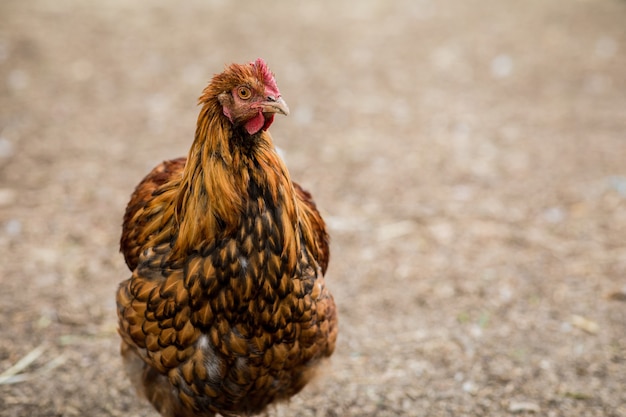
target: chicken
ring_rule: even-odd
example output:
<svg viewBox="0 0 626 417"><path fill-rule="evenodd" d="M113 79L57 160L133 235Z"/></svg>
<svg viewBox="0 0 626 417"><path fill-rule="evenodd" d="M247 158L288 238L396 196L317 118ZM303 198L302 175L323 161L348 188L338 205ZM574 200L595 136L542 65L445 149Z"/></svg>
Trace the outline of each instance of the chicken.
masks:
<svg viewBox="0 0 626 417"><path fill-rule="evenodd" d="M248 64L232 64L213 78L199 99L201 107L194 141L187 157L164 162L152 170L135 189L125 213L120 247L132 276L120 284L116 296L122 354L127 374L137 388L164 417L253 415L261 412L268 404L291 397L305 386L322 360L333 353L338 330L336 307L324 280L329 258L328 237L324 223L310 194L292 181L285 165L276 152L268 130L276 114L288 115L289 110L278 89L274 77L262 59Z"/></svg>

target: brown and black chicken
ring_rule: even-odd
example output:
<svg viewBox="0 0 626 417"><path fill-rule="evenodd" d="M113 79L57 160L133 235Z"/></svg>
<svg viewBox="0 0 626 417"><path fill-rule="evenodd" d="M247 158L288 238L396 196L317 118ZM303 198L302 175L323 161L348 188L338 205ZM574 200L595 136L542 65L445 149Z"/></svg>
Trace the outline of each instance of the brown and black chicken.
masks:
<svg viewBox="0 0 626 417"><path fill-rule="evenodd" d="M329 259L328 238L324 223L310 194L292 181L267 132L276 114L288 114L288 107L281 97L273 75L262 59L243 65L233 64L214 77L199 99L201 107L196 132L188 157L164 162L152 170L136 188L126 209L121 240L121 250L132 273L131 278L121 283L116 297L123 356L129 378L162 415L172 417L249 415L259 413L270 403L290 397L300 391L312 376L316 364L333 353L338 329L335 303L323 280Z"/></svg>

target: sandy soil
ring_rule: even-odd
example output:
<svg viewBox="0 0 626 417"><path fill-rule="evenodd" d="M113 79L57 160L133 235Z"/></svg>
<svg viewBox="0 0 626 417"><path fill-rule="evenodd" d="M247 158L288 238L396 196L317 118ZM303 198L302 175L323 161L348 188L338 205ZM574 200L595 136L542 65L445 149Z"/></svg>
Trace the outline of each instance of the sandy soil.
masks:
<svg viewBox="0 0 626 417"><path fill-rule="evenodd" d="M114 307L115 285L129 274L118 251L121 216L133 186L156 162L186 154L195 127L196 99L210 77L229 62L245 62L260 56L268 60L293 115L276 120L271 133L284 152L293 177L314 193L332 232L332 262L327 280L340 307L341 331L337 351L323 375L292 401L269 410L269 416L626 416L626 2L622 0L502 0L294 1L254 2L198 1L106 1L98 2L1 0L0 15L0 416L156 416L149 405L136 399L120 367Z"/></svg>

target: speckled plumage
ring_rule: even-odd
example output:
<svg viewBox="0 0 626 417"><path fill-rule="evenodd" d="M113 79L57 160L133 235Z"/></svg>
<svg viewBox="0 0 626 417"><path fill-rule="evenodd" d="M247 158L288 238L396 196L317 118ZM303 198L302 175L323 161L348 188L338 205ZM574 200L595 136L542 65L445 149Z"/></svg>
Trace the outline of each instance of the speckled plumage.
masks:
<svg viewBox="0 0 626 417"><path fill-rule="evenodd" d="M129 203L124 219L121 248L133 277L121 283L117 293L119 331L122 338L122 352L130 377L163 416L250 415L261 411L271 402L288 398L301 390L310 378L317 362L332 353L337 335L336 308L323 278L328 262L328 238L324 224L309 194L291 181L287 169L276 153L266 128L272 123L269 118L263 129L253 134L242 128L247 119L231 120L221 108L225 104L224 93L240 85L249 85L261 96L269 71L258 71L258 60L255 64L229 67L209 84L200 100L202 105L195 139L188 157L165 162L156 167L137 187Z"/></svg>

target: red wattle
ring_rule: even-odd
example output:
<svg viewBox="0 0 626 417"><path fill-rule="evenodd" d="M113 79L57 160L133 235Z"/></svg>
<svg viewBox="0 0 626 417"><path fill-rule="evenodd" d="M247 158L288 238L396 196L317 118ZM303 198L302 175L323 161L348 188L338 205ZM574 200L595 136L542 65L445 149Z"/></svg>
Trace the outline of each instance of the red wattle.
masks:
<svg viewBox="0 0 626 417"><path fill-rule="evenodd" d="M273 122L274 118L274 114L270 114L266 119L265 117L265 122L263 128L264 131L268 129L271 125Z"/></svg>
<svg viewBox="0 0 626 417"><path fill-rule="evenodd" d="M257 115L253 118L246 122L244 126L247 132L251 135L255 134L265 127L266 122L262 112L259 111Z"/></svg>

